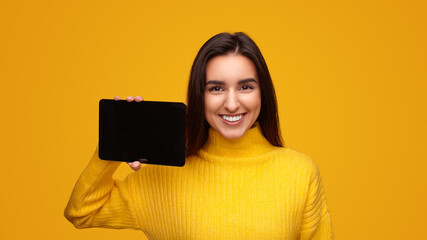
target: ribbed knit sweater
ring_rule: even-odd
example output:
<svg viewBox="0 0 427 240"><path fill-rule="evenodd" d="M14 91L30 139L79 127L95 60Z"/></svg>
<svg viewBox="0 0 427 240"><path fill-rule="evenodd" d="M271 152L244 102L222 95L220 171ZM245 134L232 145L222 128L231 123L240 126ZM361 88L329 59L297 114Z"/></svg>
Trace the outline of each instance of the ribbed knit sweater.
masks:
<svg viewBox="0 0 427 240"><path fill-rule="evenodd" d="M184 167L176 167L145 164L139 171L132 172L123 180L113 179L113 174L121 162L99 160L97 147L91 160L78 179L64 212L65 217L77 228L101 227L106 228L125 228L142 230L149 239L270 239L285 239L289 240L300 239L334 239L329 212L326 203L325 193L317 166L309 156L292 149L272 146L264 137L258 123L253 128L249 129L242 138L232 140L226 139L211 127L207 145L195 155L187 158Z"/></svg>

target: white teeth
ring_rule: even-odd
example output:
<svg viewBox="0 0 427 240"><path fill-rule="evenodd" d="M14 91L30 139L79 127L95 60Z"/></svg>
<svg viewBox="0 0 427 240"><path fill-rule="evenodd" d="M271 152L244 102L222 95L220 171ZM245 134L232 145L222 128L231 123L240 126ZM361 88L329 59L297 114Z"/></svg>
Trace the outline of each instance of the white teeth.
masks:
<svg viewBox="0 0 427 240"><path fill-rule="evenodd" d="M242 118L243 115L234 116L234 117L223 115L222 114L222 118L227 121L233 122L238 121Z"/></svg>

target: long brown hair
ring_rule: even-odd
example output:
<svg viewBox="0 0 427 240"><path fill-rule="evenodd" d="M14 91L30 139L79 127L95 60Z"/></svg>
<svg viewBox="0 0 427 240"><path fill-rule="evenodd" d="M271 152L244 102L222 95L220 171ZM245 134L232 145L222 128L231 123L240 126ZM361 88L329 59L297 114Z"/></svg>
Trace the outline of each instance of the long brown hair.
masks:
<svg viewBox="0 0 427 240"><path fill-rule="evenodd" d="M187 96L187 101L188 105L186 123L187 135L186 156L192 155L205 146L207 141L210 127L205 118L204 99L204 94L206 83L206 65L209 60L216 56L230 54L240 54L252 60L256 67L259 79L261 92L261 109L257 121L259 122L263 135L272 145L283 147L280 131L275 90L267 66L259 48L251 38L246 34L242 32L237 32L233 34L224 32L216 35L209 39L200 49L192 65L188 87Z"/></svg>

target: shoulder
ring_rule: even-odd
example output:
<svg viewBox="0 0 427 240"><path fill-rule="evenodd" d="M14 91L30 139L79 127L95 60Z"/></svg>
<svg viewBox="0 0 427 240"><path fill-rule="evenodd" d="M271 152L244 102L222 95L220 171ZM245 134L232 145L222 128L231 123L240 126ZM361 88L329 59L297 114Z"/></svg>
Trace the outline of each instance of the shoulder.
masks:
<svg viewBox="0 0 427 240"><path fill-rule="evenodd" d="M278 159L279 158L281 163L291 167L296 170L302 171L308 173L312 173L316 171L317 171L317 166L314 160L308 155L304 153L294 149L287 147L281 147L283 148L278 148L275 152L275 153Z"/></svg>

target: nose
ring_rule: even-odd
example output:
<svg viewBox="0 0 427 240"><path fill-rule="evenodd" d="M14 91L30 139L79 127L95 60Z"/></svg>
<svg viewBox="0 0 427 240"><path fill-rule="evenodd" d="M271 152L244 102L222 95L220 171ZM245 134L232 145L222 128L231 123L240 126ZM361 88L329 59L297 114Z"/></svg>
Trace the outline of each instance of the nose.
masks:
<svg viewBox="0 0 427 240"><path fill-rule="evenodd" d="M226 96L226 98L224 103L224 107L225 107L227 111L232 112L236 112L240 105L237 93L234 92L236 91L229 91Z"/></svg>

